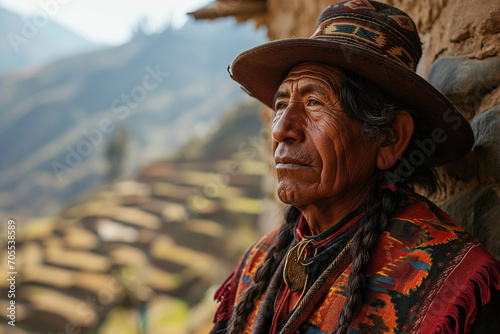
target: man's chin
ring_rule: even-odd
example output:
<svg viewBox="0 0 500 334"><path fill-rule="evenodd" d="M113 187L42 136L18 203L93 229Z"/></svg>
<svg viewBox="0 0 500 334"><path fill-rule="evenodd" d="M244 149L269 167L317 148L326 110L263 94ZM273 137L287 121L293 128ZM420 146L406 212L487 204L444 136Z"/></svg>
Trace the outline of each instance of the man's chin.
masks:
<svg viewBox="0 0 500 334"><path fill-rule="evenodd" d="M303 202L303 195L300 195L300 192L296 189L289 187L278 185L277 195L281 202L295 206L300 206L300 203Z"/></svg>

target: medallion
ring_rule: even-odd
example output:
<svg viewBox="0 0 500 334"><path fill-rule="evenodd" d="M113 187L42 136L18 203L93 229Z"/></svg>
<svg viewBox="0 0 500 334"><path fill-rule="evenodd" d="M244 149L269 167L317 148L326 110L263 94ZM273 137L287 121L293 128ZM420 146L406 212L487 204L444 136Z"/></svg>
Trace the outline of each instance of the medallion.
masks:
<svg viewBox="0 0 500 334"><path fill-rule="evenodd" d="M300 242L289 251L287 256L283 273L283 278L285 283L289 289L293 292L303 290L307 281L307 272L305 267L313 262L306 263L304 262L307 257L307 253L306 248L310 245L316 244L316 241L311 239L304 239Z"/></svg>

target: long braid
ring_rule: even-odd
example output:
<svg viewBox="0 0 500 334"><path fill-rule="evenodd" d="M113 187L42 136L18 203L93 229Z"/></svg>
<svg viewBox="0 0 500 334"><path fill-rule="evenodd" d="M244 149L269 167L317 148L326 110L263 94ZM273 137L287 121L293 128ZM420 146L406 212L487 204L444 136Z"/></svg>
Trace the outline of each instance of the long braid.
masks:
<svg viewBox="0 0 500 334"><path fill-rule="evenodd" d="M286 207L285 222L280 228L276 238L276 244L270 248L263 263L256 270L254 278L254 282L244 293L241 299L237 305L234 312L233 319L229 327L228 334L239 334L246 322L246 318L254 308L254 300L266 290L273 275L282 259L285 258L287 252L293 241L293 230L300 214L299 210L290 205Z"/></svg>
<svg viewBox="0 0 500 334"><path fill-rule="evenodd" d="M341 334L347 333L348 326L361 303L363 294L366 284L366 272L370 258L370 251L375 244L378 238L386 226L388 221L397 213L400 203L407 196L404 192L398 189L394 189L385 188L379 189L377 188L365 202L366 214L360 223L362 230L353 241L351 248L352 258L353 258L352 269L348 279L348 287L346 300L342 310L338 318L338 324L332 333Z"/></svg>

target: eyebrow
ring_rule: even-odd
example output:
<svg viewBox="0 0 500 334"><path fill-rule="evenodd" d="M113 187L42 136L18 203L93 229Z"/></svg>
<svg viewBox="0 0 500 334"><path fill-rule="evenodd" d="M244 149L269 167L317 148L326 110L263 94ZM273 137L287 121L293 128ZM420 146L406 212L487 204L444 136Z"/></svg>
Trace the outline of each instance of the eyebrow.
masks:
<svg viewBox="0 0 500 334"><path fill-rule="evenodd" d="M288 97L291 95L283 91L279 91L279 89L275 94L273 100L273 106L274 106L277 100L278 99L284 97Z"/></svg>
<svg viewBox="0 0 500 334"><path fill-rule="evenodd" d="M312 92L317 91L319 86L314 84L307 84L300 88L300 94L307 94ZM278 90L275 94L274 97L273 101L273 105L275 104L277 99L284 97L290 97L290 94L287 92Z"/></svg>

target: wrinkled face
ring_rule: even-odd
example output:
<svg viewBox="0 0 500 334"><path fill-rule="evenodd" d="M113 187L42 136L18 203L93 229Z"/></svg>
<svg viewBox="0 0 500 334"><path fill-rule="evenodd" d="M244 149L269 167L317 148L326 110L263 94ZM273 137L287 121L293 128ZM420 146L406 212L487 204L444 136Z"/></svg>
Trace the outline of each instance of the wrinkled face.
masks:
<svg viewBox="0 0 500 334"><path fill-rule="evenodd" d="M377 145L362 135L360 123L352 119L343 111L334 88L340 86L342 75L337 69L322 64L306 63L295 66L281 84L275 96L275 115L272 125L273 151L278 180L278 196L285 203L291 204L301 209L309 205L328 204L329 201L335 201L369 186L376 170Z"/></svg>

